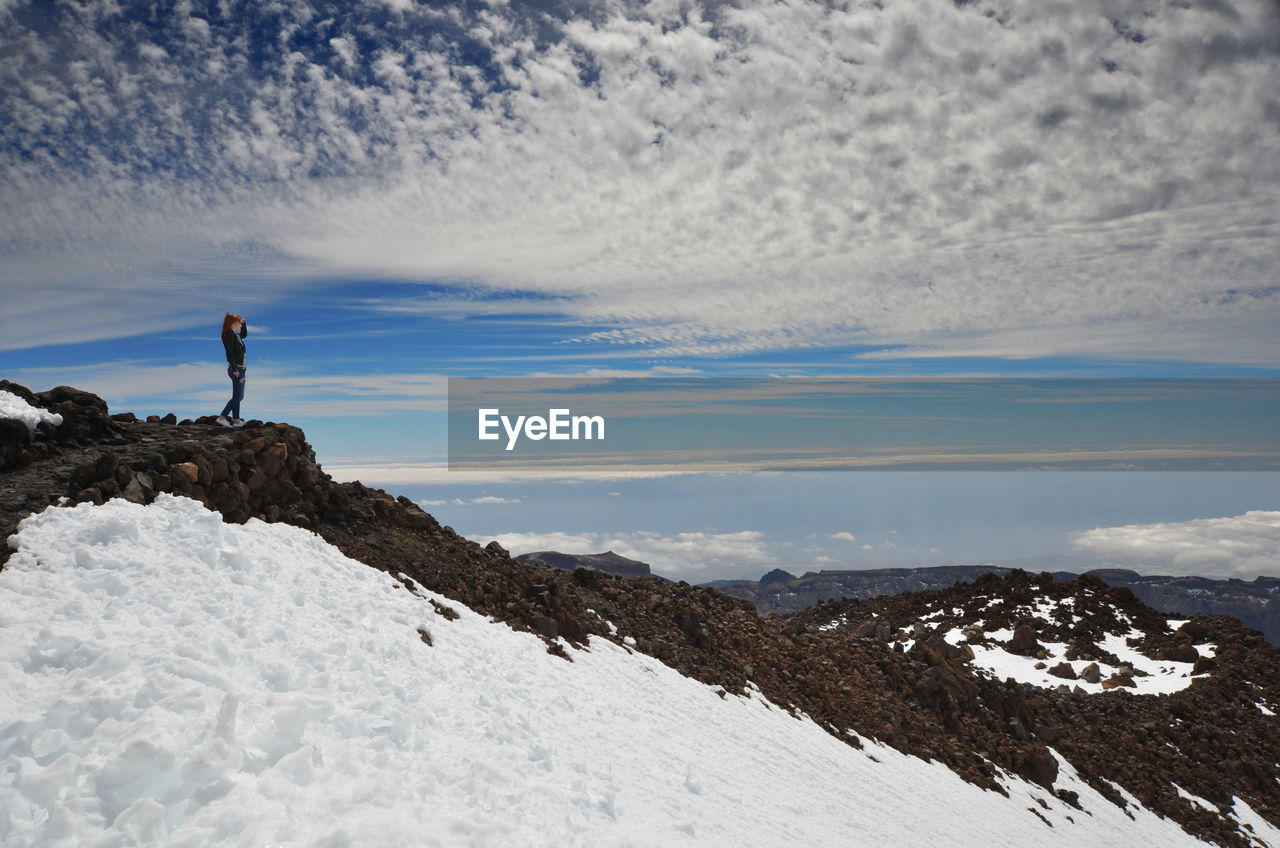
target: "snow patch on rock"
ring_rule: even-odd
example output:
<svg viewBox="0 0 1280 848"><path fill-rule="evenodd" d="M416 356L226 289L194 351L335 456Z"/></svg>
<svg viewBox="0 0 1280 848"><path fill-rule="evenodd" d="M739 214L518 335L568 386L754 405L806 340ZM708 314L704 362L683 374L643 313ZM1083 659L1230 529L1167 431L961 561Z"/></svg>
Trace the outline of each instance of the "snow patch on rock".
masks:
<svg viewBox="0 0 1280 848"><path fill-rule="evenodd" d="M46 422L59 427L63 422L63 417L59 414L50 412L45 409L31 405L21 397L9 392L0 390L0 418L11 419L21 421L31 430Z"/></svg>

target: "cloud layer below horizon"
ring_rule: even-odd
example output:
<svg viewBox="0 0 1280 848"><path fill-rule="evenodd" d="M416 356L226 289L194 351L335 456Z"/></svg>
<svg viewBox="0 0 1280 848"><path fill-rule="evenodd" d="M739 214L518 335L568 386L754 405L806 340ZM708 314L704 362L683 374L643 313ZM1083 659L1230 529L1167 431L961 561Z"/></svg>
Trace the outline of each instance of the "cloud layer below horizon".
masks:
<svg viewBox="0 0 1280 848"><path fill-rule="evenodd" d="M1278 364L1273 329L1280 317L1280 208L1280 10L1267 0L1030 2L652 3L420 6L405 2L183 3L153 17L138 4L0 4L0 147L5 175L0 201L4 285L24 293L5 313L8 346L30 346L63 336L81 339L145 296L156 325L189 321L211 289L246 282L279 293L328 278L361 276L457 283L475 292L547 300L595 331L583 340L684 357L851 343L901 356L1078 354ZM180 306L155 296L178 291Z"/></svg>
<svg viewBox="0 0 1280 848"><path fill-rule="evenodd" d="M1255 510L1236 516L1093 529L1075 536L1072 541L1077 549L1095 554L1115 564L1140 569L1143 573L1227 577L1248 579L1259 576L1280 576L1280 511Z"/></svg>

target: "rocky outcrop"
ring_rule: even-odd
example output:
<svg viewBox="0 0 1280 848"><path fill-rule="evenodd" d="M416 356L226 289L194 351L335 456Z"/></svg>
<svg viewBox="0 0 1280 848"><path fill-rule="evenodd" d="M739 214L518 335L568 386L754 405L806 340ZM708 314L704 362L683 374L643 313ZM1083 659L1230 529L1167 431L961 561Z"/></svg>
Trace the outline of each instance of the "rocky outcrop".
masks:
<svg viewBox="0 0 1280 848"><path fill-rule="evenodd" d="M286 424L255 422L231 431L205 419L182 421L108 414L91 396L66 394L63 426L44 429L15 449L26 458L0 468L0 533L6 538L22 517L47 505L124 497L145 503L163 491L194 498L219 511L228 522L285 521L318 533L352 557L394 575L411 592L423 587L547 640L548 650L572 661L576 647L601 638L650 655L727 694L757 692L775 706L807 717L855 747L872 738L919 757L940 761L972 783L1003 793L1006 773L1018 774L1059 798L1057 752L1105 796L1126 805L1113 783L1197 835L1229 847L1249 844L1232 819L1195 808L1181 797L1173 784L1227 809L1238 796L1271 821L1280 823L1280 789L1273 764L1280 761L1280 733L1273 712L1280 711L1280 651L1232 618L1199 616L1177 630L1128 591L1089 576L1068 582L1016 571L932 591L817 603L795 614L761 617L751 602L708 588L647 577L622 578L595 567L568 570L514 560L497 544L482 547L441 525L408 500L354 483L337 483L322 471L301 430ZM1148 657L1184 662L1196 650L1195 679L1187 689L1167 695L1134 695L1132 678L1099 695L1084 694L1078 684L1123 663L1107 649L1120 632ZM1068 660L1088 662L1073 682L1060 662L1052 689L992 677L975 666L975 651L997 648L1011 640L1035 656L1047 645L1065 646ZM1027 612L1050 600L1071 615L1033 616ZM958 645L947 634L966 634Z"/></svg>
<svg viewBox="0 0 1280 848"><path fill-rule="evenodd" d="M1274 778L1280 742L1272 701L1280 695L1280 652L1258 633L1227 617L1197 617L1172 631L1165 616L1144 605L1125 587L1110 587L1094 576L1062 583L1046 573L1035 577L1016 571L1000 579L992 575L942 591L824 604L790 618L857 640L867 618L894 622L893 644L914 644L904 655L915 655L922 643L909 623L925 621L928 634L962 631L978 643L997 647L985 634L1030 631L1037 644L1065 645L1068 658L1091 661L1082 667L1077 678L1107 688L1105 695L1088 695L1071 684L1067 662L1045 669L1062 680L1057 687L1011 686L1021 697L1021 709L1001 708L1013 717L1012 738L1044 742L1068 760L1101 794L1121 800L1107 781L1114 781L1149 807L1179 822L1189 831L1221 844L1248 844L1227 818L1203 815L1179 795L1173 784L1229 810L1236 794L1273 821L1280 815L1280 796ZM1155 661L1167 661L1174 653L1187 658L1193 644L1212 645L1216 668L1194 667L1189 687L1166 695L1134 695L1139 675L1104 646L1122 644ZM1102 680L1098 661L1120 670ZM1052 609L1053 613L1028 618L1027 609ZM1006 647L1031 648L1030 639ZM1008 735L989 740L1003 746Z"/></svg>
<svg viewBox="0 0 1280 848"><path fill-rule="evenodd" d="M1109 585L1129 588L1143 603L1163 612L1185 618L1197 615L1225 615L1235 617L1248 626L1258 630L1273 644L1280 644L1280 576L1262 576L1251 580L1142 575L1126 570L1098 570L1089 573L1100 578Z"/></svg>
<svg viewBox="0 0 1280 848"><path fill-rule="evenodd" d="M112 427L107 405L100 397L91 393L63 386L35 394L25 387L7 380L0 380L0 390L18 396L31 405L62 416L62 423L56 426L47 422L31 428L16 420L0 418L0 471L12 471L58 454L64 447L88 444L110 435Z"/></svg>

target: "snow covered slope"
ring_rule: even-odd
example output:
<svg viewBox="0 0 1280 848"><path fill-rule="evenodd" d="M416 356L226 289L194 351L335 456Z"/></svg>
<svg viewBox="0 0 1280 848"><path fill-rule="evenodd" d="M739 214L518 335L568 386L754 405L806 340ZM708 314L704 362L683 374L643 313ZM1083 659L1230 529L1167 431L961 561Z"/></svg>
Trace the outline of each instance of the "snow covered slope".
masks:
<svg viewBox="0 0 1280 848"><path fill-rule="evenodd" d="M6 846L207 845L737 845L1013 845L1203 845L1133 802L1128 813L1095 793L1063 761L1057 787L1079 793L1080 810L1037 786L1006 775L1009 797L976 788L946 769L864 739L861 751L754 695L725 697L650 658L596 638L566 661L548 653L543 642L345 557L312 533L280 524L229 525L194 501L162 494L148 507L118 501L47 510L24 521L11 543L18 548L0 575L0 843Z"/></svg>

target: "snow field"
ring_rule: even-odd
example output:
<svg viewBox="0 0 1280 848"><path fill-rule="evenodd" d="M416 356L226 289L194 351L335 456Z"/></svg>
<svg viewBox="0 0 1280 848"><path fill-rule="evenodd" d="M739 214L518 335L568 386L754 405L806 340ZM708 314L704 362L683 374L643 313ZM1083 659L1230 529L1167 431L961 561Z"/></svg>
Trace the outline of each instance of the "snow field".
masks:
<svg viewBox="0 0 1280 848"><path fill-rule="evenodd" d="M24 521L10 543L17 549L0 577L0 843L6 846L237 845L391 846L918 845L921 839L954 845L1199 845L1175 825L1138 807L1133 821L1064 768L1059 786L1078 791L1086 814L1038 787L1008 776L1010 798L966 784L950 771L867 740L861 752L753 694L724 697L653 660L601 639L567 661L547 654L544 643L426 591L410 592L389 576L346 558L313 534L285 525L227 525L195 501L164 495L147 507L121 502L49 509ZM461 614L449 622L428 601L433 599Z"/></svg>
<svg viewBox="0 0 1280 848"><path fill-rule="evenodd" d="M1011 678L1019 682L1052 689L1064 684L1091 694L1105 693L1101 683L1119 672L1119 667L1099 660L1100 681L1093 684L1081 679L1068 680L1048 674L1048 669L1066 661L1078 674L1092 662L1088 660L1065 660L1068 644L1044 641L1040 643L1048 655L1043 659L1012 654L1000 645L1013 637L1013 629L1004 628L988 631L983 635L994 644L985 645L969 642L960 628L949 628L940 635L944 641L955 646L967 644L974 653L972 664L1001 680ZM1128 640L1143 637L1142 631L1133 628L1122 634L1108 633L1097 646L1137 672L1145 672L1145 676L1134 675L1135 687L1124 687L1135 694L1166 694L1182 690L1191 685L1194 663L1151 659L1128 645ZM1040 597L1028 615L1051 621L1060 607L1074 608L1074 598L1058 600ZM1216 649L1212 644L1196 645L1201 656L1213 656ZM1177 630L1186 620L1168 619L1169 628ZM1118 618L1128 623L1127 617L1117 612ZM1081 618L1072 614L1073 624ZM1044 668L1036 668L1036 664L1045 664Z"/></svg>
<svg viewBox="0 0 1280 848"><path fill-rule="evenodd" d="M63 419L60 414L52 413L45 409L32 406L20 396L0 389L0 418L15 419L23 422L32 431L41 423L46 421L56 426L63 424Z"/></svg>
<svg viewBox="0 0 1280 848"><path fill-rule="evenodd" d="M1068 645L1064 643L1041 642L1049 655L1043 660L1010 653L1001 647L970 644L975 656L973 664L1001 680L1012 678L1017 681L1051 689L1063 684L1094 694L1106 692L1100 684L1118 672L1119 667L1098 660L1101 677L1099 683L1090 683L1082 679L1068 680L1048 674L1048 669L1066 661L1079 674L1091 661L1082 660L1068 661L1064 659ZM1099 644L1100 648L1113 654L1136 671L1145 671L1148 676L1134 676L1135 687L1125 689L1133 694L1156 694L1180 691L1191 684L1193 663L1150 659L1127 645L1126 639L1142 635L1139 630L1122 635L1108 634ZM1034 668L1039 663L1046 664L1046 669Z"/></svg>

